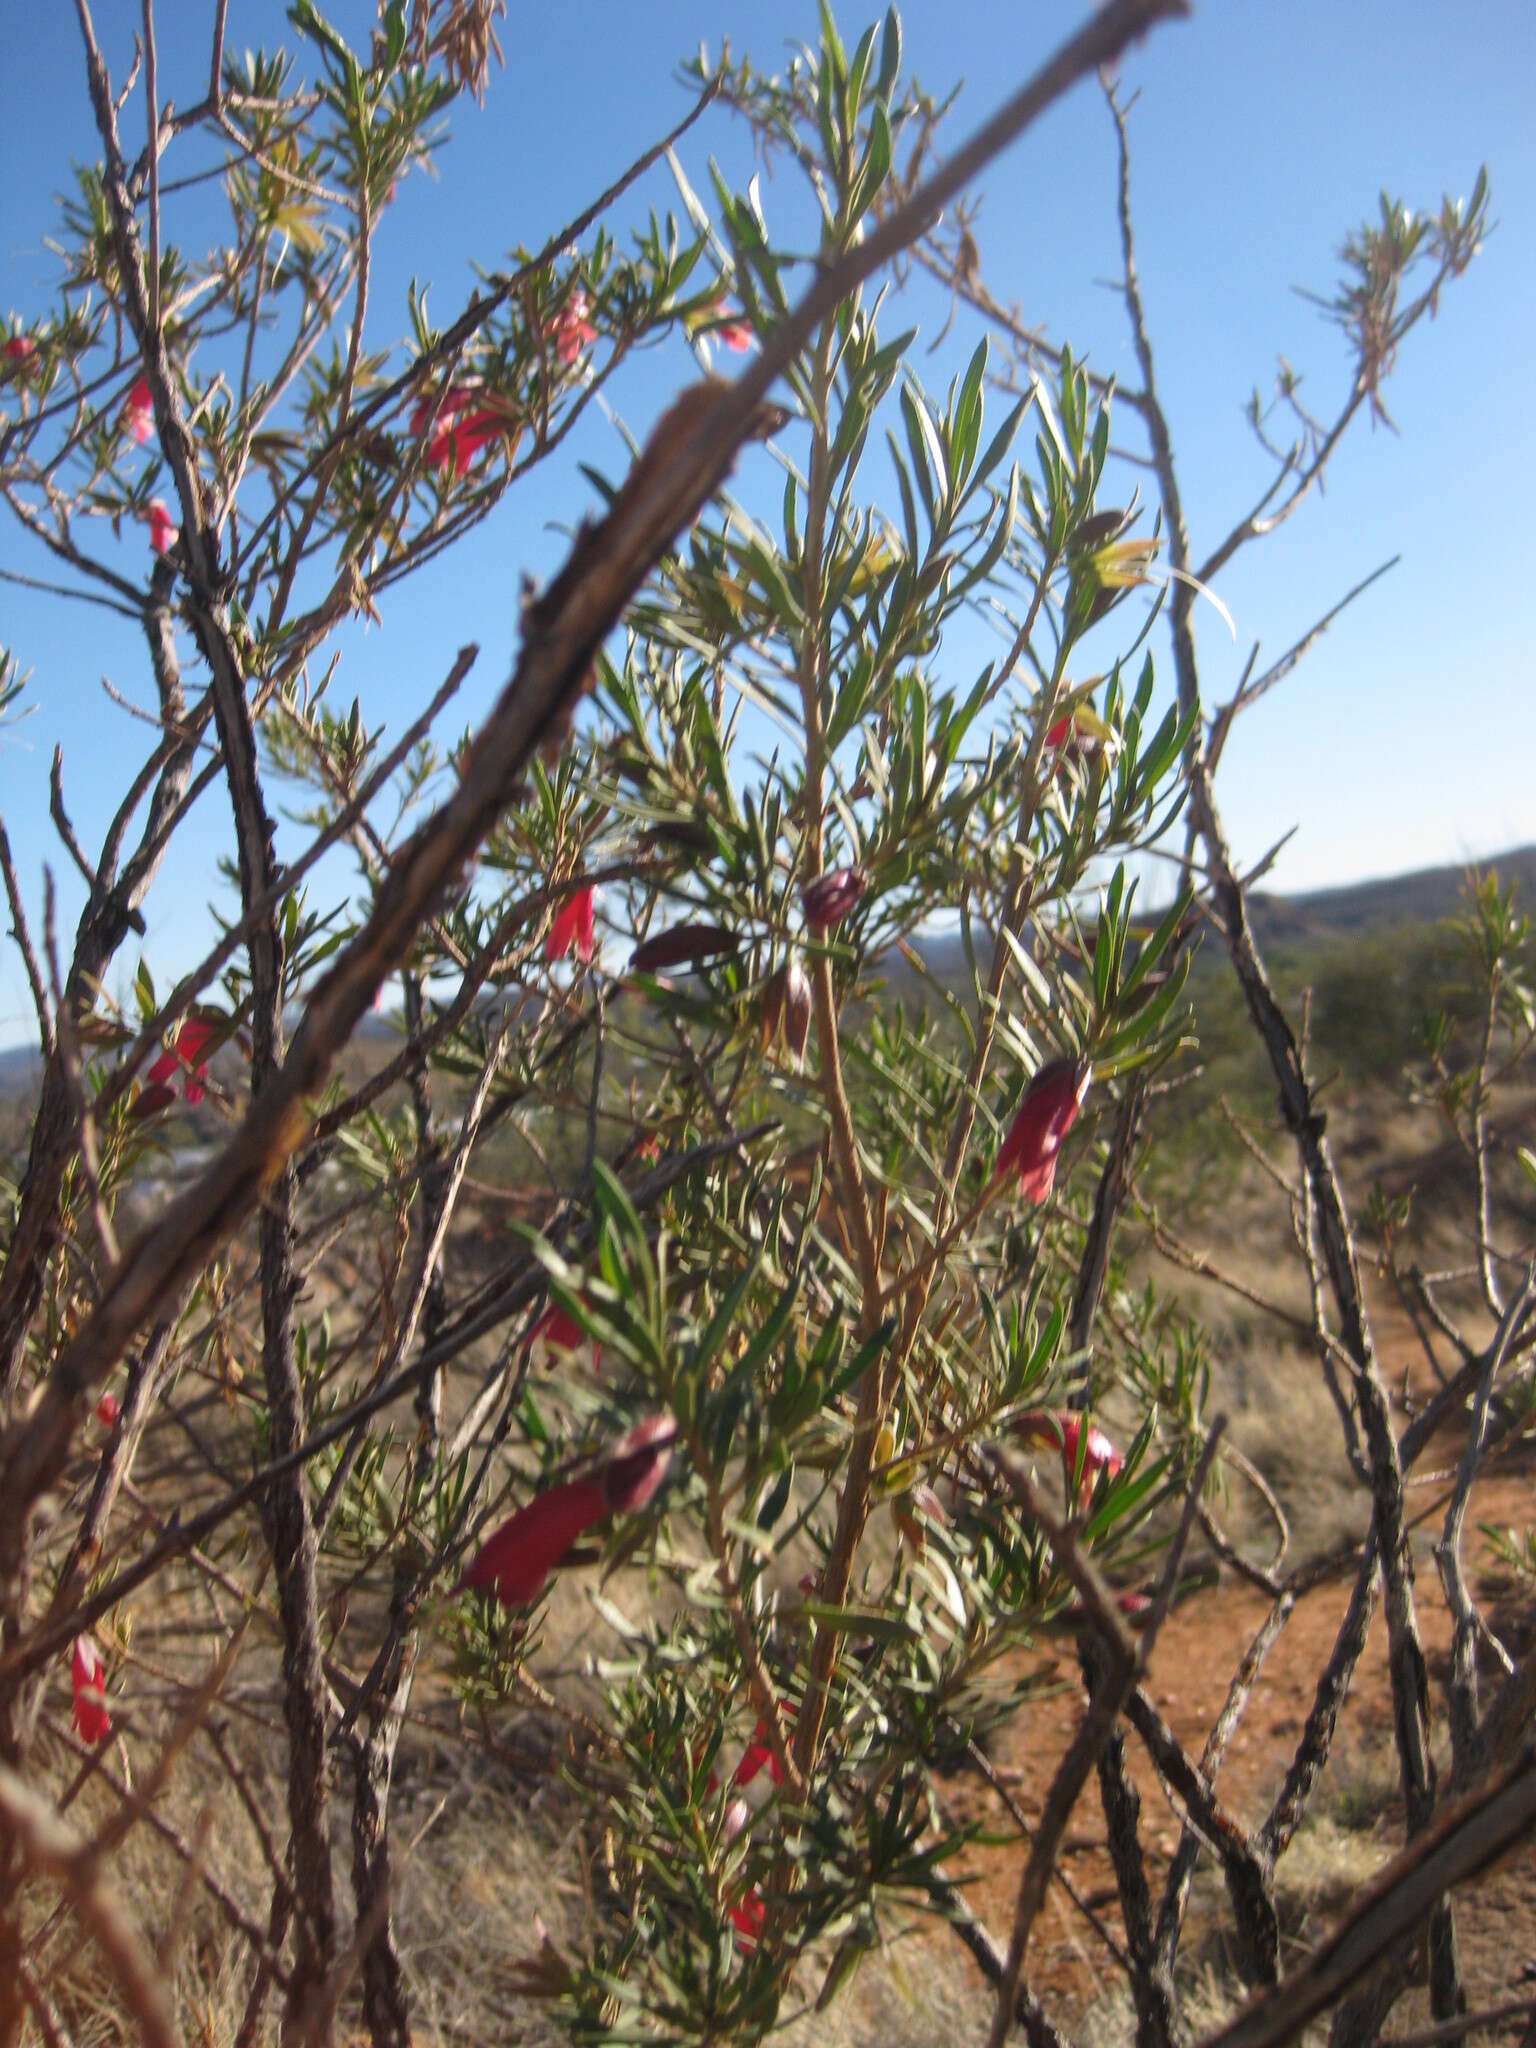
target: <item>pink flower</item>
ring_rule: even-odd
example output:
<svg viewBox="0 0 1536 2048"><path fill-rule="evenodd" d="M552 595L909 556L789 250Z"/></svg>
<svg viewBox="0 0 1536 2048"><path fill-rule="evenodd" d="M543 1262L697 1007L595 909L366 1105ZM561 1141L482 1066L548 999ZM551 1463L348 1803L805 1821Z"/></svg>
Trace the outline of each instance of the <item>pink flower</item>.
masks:
<svg viewBox="0 0 1536 2048"><path fill-rule="evenodd" d="M576 287L553 321L550 331L560 363L567 368L574 364L585 347L597 340L597 330L588 319L589 301L584 289Z"/></svg>
<svg viewBox="0 0 1536 2048"><path fill-rule="evenodd" d="M151 501L142 516L149 526L152 547L157 554L166 555L175 545L179 536L179 528L173 519L164 501L157 497Z"/></svg>
<svg viewBox="0 0 1536 2048"><path fill-rule="evenodd" d="M154 425L153 402L147 378L140 374L130 386L124 405L124 414L131 436L137 444L144 445L150 438Z"/></svg>
<svg viewBox="0 0 1536 2048"><path fill-rule="evenodd" d="M73 1724L82 1741L92 1748L104 1740L112 1731L112 1720L105 1703L103 1666L90 1636L82 1635L75 1639L72 1658Z"/></svg>
<svg viewBox="0 0 1536 2048"><path fill-rule="evenodd" d="M994 1187L1016 1171L1022 1197L1035 1204L1045 1201L1051 1193L1060 1145L1075 1120L1091 1080L1091 1065L1058 1059L1041 1067L1026 1087L994 1162L992 1181Z"/></svg>
<svg viewBox="0 0 1536 2048"><path fill-rule="evenodd" d="M427 459L432 466L462 478L478 452L501 435L505 426L504 416L494 405L483 402L486 395L477 383L452 384L439 400L427 395L416 402L410 417L411 434L419 436L431 425L431 433L427 443Z"/></svg>
<svg viewBox="0 0 1536 2048"><path fill-rule="evenodd" d="M750 323L732 312L729 299L722 289L702 310L703 332L716 339L733 352L744 352L753 347L756 337Z"/></svg>
<svg viewBox="0 0 1536 2048"><path fill-rule="evenodd" d="M658 1414L643 1421L618 1441L597 1476L564 1482L536 1496L494 1531L459 1579L455 1590L489 1590L505 1606L526 1605L538 1597L551 1571L560 1565L585 1532L614 1514L635 1513L649 1502L661 1484L678 1430L674 1417Z"/></svg>
<svg viewBox="0 0 1536 2048"><path fill-rule="evenodd" d="M861 867L854 865L825 872L806 885L802 892L802 904L807 924L817 930L827 930L838 924L855 906L868 888L870 878Z"/></svg>
<svg viewBox="0 0 1536 2048"><path fill-rule="evenodd" d="M595 949L594 894L592 885L584 884L574 891L555 914L546 938L545 959L552 962L574 952L581 964L591 963Z"/></svg>
<svg viewBox="0 0 1536 2048"><path fill-rule="evenodd" d="M102 1393L95 1410L96 1419L105 1428L110 1429L115 1425L121 1412L119 1401L113 1392L107 1390Z"/></svg>
<svg viewBox="0 0 1536 2048"><path fill-rule="evenodd" d="M1102 1470L1112 1479L1124 1468L1124 1458L1108 1437L1076 1410L1032 1410L1018 1419L1015 1429L1021 1441L1046 1447L1059 1446L1068 1485L1076 1471L1083 1429L1086 1424L1086 1442L1082 1452L1082 1472L1080 1482L1080 1500L1086 1500Z"/></svg>
<svg viewBox="0 0 1536 2048"><path fill-rule="evenodd" d="M194 1105L202 1100L206 1091L203 1085L207 1070L206 1049L216 1034L214 1026L199 1018L189 1016L178 1028L172 1052L161 1053L146 1072L146 1092L172 1082L183 1072L182 1091L188 1103Z"/></svg>

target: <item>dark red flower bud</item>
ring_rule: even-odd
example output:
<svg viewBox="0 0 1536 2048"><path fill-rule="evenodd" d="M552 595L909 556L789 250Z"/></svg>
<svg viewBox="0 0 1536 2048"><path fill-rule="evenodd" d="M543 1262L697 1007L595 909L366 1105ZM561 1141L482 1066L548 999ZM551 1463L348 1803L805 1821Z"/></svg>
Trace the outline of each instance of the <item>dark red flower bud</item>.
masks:
<svg viewBox="0 0 1536 2048"><path fill-rule="evenodd" d="M692 966L706 959L739 950L742 941L735 933L715 924L691 921L675 925L640 942L631 956L631 967L640 971L659 971L680 966Z"/></svg>
<svg viewBox="0 0 1536 2048"><path fill-rule="evenodd" d="M634 1513L648 1504L662 1483L677 1434L677 1422L671 1414L661 1414L644 1419L626 1434L615 1447L604 1468L600 1481L607 1509L615 1513Z"/></svg>
<svg viewBox="0 0 1536 2048"><path fill-rule="evenodd" d="M1124 509L1109 509L1092 515L1080 524L1073 535L1069 547L1069 553L1076 554L1090 552L1113 538L1126 523L1129 515Z"/></svg>
<svg viewBox="0 0 1536 2048"><path fill-rule="evenodd" d="M1060 1145L1075 1120L1091 1080L1091 1065L1058 1059L1043 1065L1026 1087L995 1160L992 1179L994 1186L1016 1171L1022 1197L1034 1203L1043 1202L1051 1193Z"/></svg>
<svg viewBox="0 0 1536 2048"><path fill-rule="evenodd" d="M869 877L862 867L855 865L827 871L806 885L802 892L802 903L806 921L813 929L826 930L841 922L856 905L869 886Z"/></svg>
<svg viewBox="0 0 1536 2048"><path fill-rule="evenodd" d="M760 1000L759 1039L761 1051L767 1052L782 1032L786 1048L797 1069L802 1059L811 1019L811 988L804 969L793 956L764 983Z"/></svg>
<svg viewBox="0 0 1536 2048"><path fill-rule="evenodd" d="M168 1084L159 1084L143 1088L135 1098L129 1115L133 1121L147 1120L171 1105L177 1098L177 1090Z"/></svg>

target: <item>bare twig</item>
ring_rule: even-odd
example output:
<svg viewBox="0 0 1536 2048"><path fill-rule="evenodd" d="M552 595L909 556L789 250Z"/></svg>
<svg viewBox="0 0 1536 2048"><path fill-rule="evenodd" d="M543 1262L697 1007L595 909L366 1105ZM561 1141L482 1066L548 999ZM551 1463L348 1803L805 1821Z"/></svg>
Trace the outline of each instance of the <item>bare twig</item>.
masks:
<svg viewBox="0 0 1536 2048"><path fill-rule="evenodd" d="M1536 1757L1526 1753L1456 1803L1380 1871L1338 1926L1279 1986L1252 2000L1234 2020L1204 2041L1201 2048L1278 2048L1329 2007L1434 1914L1441 1899L1517 1846L1536 1829Z"/></svg>

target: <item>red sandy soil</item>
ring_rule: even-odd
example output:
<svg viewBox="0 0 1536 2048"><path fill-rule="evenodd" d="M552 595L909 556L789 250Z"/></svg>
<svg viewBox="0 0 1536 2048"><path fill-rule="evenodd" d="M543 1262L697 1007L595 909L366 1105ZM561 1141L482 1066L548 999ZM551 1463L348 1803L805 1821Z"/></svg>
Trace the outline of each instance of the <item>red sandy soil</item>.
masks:
<svg viewBox="0 0 1536 2048"><path fill-rule="evenodd" d="M1291 1957L1310 1947L1333 1923L1375 1861L1384 1861L1402 1842L1383 1621L1378 1608L1335 1735L1333 1757L1308 1811L1332 1818L1339 1830L1364 1829L1346 1868L1317 1870L1311 1900L1281 1907L1282 1931ZM1353 1568L1301 1599L1265 1663L1216 1781L1221 1801L1248 1827L1261 1822L1284 1778L1348 1600ZM1223 1704L1234 1671L1270 1607L1264 1593L1233 1575L1174 1609L1152 1657L1148 1690L1187 1752L1196 1758ZM1458 1897L1458 1933L1466 1989L1473 2009L1536 1993L1536 1844L1530 1843ZM1536 1461L1525 1451L1478 1483L1471 1499L1463 1548L1476 1596L1516 1655L1536 1640L1533 1605L1485 1568L1493 1562L1477 1524L1526 1527L1536 1509ZM1053 2014L1069 2024L1118 1976L1118 1965L1060 1886L1056 1886L1031 1941L1027 1978ZM1057 1657L1064 1690L1021 1715L999 1740L991 1760L1026 1817L1034 1818L1085 1705L1070 1644ZM1414 1484L1409 1495L1420 1625L1429 1667L1436 1753L1445 1754L1445 1693L1451 1630L1432 1556L1450 1486ZM1124 1939L1095 1778L1091 1778L1070 1824L1063 1867L1117 1939ZM1142 1800L1141 1833L1154 1911L1181 1823L1138 1738L1127 1730L1126 1756ZM965 1866L969 1903L996 1935L1006 1940L1022 1861L1019 1848L979 1849ZM1215 1913L1196 1894L1186 1922L1182 1959L1224 1961L1216 1924L1227 1917L1225 1896L1209 1892ZM950 1786L949 1808L1003 1834L1012 1825L999 1796L977 1774ZM1429 1447L1415 1474L1454 1471L1465 1424L1453 1424ZM1397 2009L1389 2033L1428 2023L1427 2002L1416 1992ZM1406 1354L1394 1344L1382 1362L1389 1386L1400 1385ZM1485 1702L1500 1674L1489 1662L1483 1668ZM1501 2037L1518 2038L1522 2024L1514 2021Z"/></svg>

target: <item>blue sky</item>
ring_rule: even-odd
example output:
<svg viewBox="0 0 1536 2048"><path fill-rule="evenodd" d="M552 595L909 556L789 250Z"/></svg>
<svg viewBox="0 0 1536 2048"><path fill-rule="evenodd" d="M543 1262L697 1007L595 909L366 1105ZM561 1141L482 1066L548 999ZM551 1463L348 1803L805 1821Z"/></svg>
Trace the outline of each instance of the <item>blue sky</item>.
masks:
<svg viewBox="0 0 1536 2048"><path fill-rule="evenodd" d="M1292 287L1329 288L1339 239L1390 189L1417 208L1470 190L1480 161L1489 164L1498 226L1469 274L1411 339L1386 395L1401 435L1358 426L1316 498L1278 535L1246 551L1220 583L1239 644L1209 609L1197 607L1206 700L1227 696L1255 638L1273 659L1343 592L1392 553L1404 561L1235 732L1222 767L1221 799L1239 856L1252 861L1294 826L1273 883L1294 890L1488 854L1536 839L1528 607L1534 430L1527 369L1536 314L1536 140L1526 104L1536 69L1536 13L1522 0L1451 9L1430 0L1203 0L1191 22L1166 26L1129 58L1139 265L1197 560L1248 506L1270 475L1241 411L1284 353L1317 412L1332 414L1348 375L1340 341ZM471 286L473 257L493 266L515 241L536 247L685 107L676 61L724 34L767 67L816 26L813 5L724 0L534 8L512 0L485 110L461 106L436 180L412 177L382 231L368 340L380 347L403 334L406 280L429 282L434 317L449 319ZM1118 300L1113 134L1097 89L1081 87L987 173L980 239L988 282L1105 371L1136 377ZM32 671L32 717L0 736L0 804L34 906L44 859L55 866L66 938L78 903L47 819L47 763L61 741L69 803L83 840L95 844L144 737L101 693L102 672L132 698L150 696L141 641L118 620L0 584L0 636ZM547 571L591 494L573 465L504 508L440 568L388 600L384 631L349 636L337 696L359 693L397 729L472 637L482 662L448 722L453 730L485 710L513 653L518 570ZM14 9L0 94L0 307L31 319L45 310L57 262L43 244L72 161L96 154L73 8ZM1082 18L1077 5L916 2L903 10L907 67L936 93L965 81L949 133L951 147ZM226 821L221 791L205 801L183 854L149 899L147 954L168 973L203 950ZM202 88L211 7L179 0L160 11L161 90L185 104ZM615 400L638 433L691 370L681 349L640 361ZM740 138L723 114L690 136L683 157L699 187L710 151L739 180L748 169ZM285 24L272 0L231 0L229 46L281 40ZM30 1035L30 1006L12 950L0 963L0 1045ZM139 6L102 0L95 23L115 79L123 76ZM594 418L575 453L618 475L625 457L613 430ZM962 365L970 343L957 331L921 372L939 387ZM0 568L42 569L9 520L0 524ZM365 41L373 7L336 0L329 12L348 36ZM634 203L676 204L670 180L658 172ZM929 298L912 309L936 333L944 308ZM845 5L839 21L851 38L867 15ZM126 131L141 139L142 100Z"/></svg>

